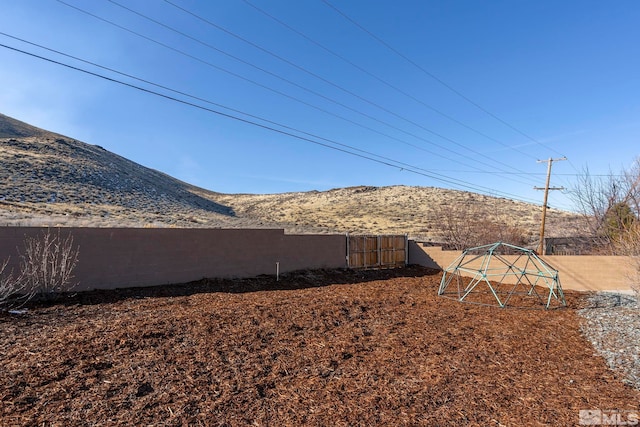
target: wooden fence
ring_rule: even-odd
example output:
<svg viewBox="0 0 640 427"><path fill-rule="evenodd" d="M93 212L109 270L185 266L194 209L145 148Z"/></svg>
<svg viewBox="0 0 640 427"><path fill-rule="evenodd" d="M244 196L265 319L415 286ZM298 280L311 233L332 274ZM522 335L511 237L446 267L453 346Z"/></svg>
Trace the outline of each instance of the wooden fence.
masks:
<svg viewBox="0 0 640 427"><path fill-rule="evenodd" d="M407 264L408 258L408 241L406 235L347 235L347 259L349 268L358 269L392 268L403 267Z"/></svg>

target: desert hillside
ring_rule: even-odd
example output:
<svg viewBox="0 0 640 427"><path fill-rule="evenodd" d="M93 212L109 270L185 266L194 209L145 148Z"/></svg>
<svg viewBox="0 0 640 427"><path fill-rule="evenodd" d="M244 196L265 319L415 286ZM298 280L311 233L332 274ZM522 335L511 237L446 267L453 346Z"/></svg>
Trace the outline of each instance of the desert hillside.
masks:
<svg viewBox="0 0 640 427"><path fill-rule="evenodd" d="M107 151L100 147L41 130L0 114L0 200L5 223L49 221L66 225L113 225L122 224L132 226L149 224L157 221L166 225L198 222L200 216L220 226L234 222L234 214L231 208L216 203L208 192L199 189L200 195L194 193L194 187L155 170L147 168Z"/></svg>
<svg viewBox="0 0 640 427"><path fill-rule="evenodd" d="M318 226L339 232L364 233L399 233L426 240L438 240L442 234L442 223L453 217L466 221L481 221L487 219L520 228L534 240L540 229L541 207L532 204L461 191L430 187L397 186L381 187L363 186L337 189L321 192L312 192L260 195L220 195L215 198L220 203L231 206L238 216L259 217L268 222L276 222L299 228ZM564 236L581 234L582 218L575 214L556 210L548 210L548 235Z"/></svg>
<svg viewBox="0 0 640 427"><path fill-rule="evenodd" d="M464 213L466 221L488 219L520 228L534 241L540 222L540 206L526 203L467 192L428 187L391 186L387 187L356 187L319 191L261 195L245 194L222 194L193 186L109 152L100 147L40 129L0 114L0 225L36 225L156 227L244 227L249 228L278 227L292 233L320 232L357 233L400 233L427 240L437 241L442 238L442 222L454 215ZM576 214L551 209L548 213L548 236L581 235L581 220Z"/></svg>

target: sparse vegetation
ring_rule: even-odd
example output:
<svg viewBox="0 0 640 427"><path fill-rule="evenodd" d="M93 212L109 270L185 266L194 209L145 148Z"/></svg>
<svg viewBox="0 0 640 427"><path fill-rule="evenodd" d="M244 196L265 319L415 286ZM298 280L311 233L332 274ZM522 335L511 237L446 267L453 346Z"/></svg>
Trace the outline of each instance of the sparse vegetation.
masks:
<svg viewBox="0 0 640 427"><path fill-rule="evenodd" d="M610 254L628 256L633 264L634 276L630 279L637 294L640 294L640 157L630 169L624 169L618 174L611 173L605 177L593 177L586 168L572 193L574 200L579 207L586 223L591 231L592 236L600 242L601 246Z"/></svg>
<svg viewBox="0 0 640 427"><path fill-rule="evenodd" d="M313 227L322 222L325 231L374 234L397 233L408 233L411 238L439 243L446 239L444 227L444 218L450 215L448 210L467 211L472 222L479 223L487 219L496 226L494 231L498 234L522 233L526 240L535 239L539 226L539 206L535 205L460 191L429 187L392 186L388 187L369 187L364 191L357 187L335 189L324 192L291 193L266 195L219 195L216 200L233 208L239 218L260 216L267 222L278 222L290 232L323 231ZM548 236L569 236L582 235L584 227L580 215L550 209L547 221ZM286 214L287 222L282 221L282 213ZM504 225L511 229L505 233Z"/></svg>
<svg viewBox="0 0 640 427"><path fill-rule="evenodd" d="M68 291L73 288L73 271L78 262L79 248L73 243L73 237L69 234L63 238L59 229L54 233L48 229L36 237L26 236L24 243L24 247L20 254L20 268L17 274L12 271L6 271L9 263L9 259L4 260L0 268L0 308L5 308L14 304L23 304L36 297L47 299L56 293Z"/></svg>
<svg viewBox="0 0 640 427"><path fill-rule="evenodd" d="M0 225L107 227L141 227L148 223L158 227L284 228L288 233L408 233L411 238L437 242L442 233L434 209L441 203L472 211L477 219L486 217L486 213L500 212L509 226L535 231L539 226L537 205L486 196L467 192L427 187L394 186L390 187L355 187L330 190L265 195L249 194L222 194L189 185L157 171L142 166L93 145L31 127L0 114L0 157L0 217ZM563 236L580 235L579 215L550 209L547 222L548 236Z"/></svg>
<svg viewBox="0 0 640 427"><path fill-rule="evenodd" d="M451 206L440 206L437 211L437 215L440 220L443 233L441 237L443 243L451 249L460 250L498 242L503 242L518 246L525 246L531 242L527 230L520 226L513 225L513 221L509 221L504 215L473 212L456 205Z"/></svg>
<svg viewBox="0 0 640 427"><path fill-rule="evenodd" d="M59 228L55 233L48 229L36 237L25 237L24 252L20 252L20 276L23 283L23 287L30 299L38 294L46 298L53 294L71 290L73 286L71 281L73 270L78 263L79 249L74 244L73 237L70 233L65 237L61 236Z"/></svg>
<svg viewBox="0 0 640 427"><path fill-rule="evenodd" d="M6 271L10 259L5 259L0 268L0 309L2 309L9 305L12 297L22 292L23 288L23 284L20 280L20 278L14 275L13 271Z"/></svg>

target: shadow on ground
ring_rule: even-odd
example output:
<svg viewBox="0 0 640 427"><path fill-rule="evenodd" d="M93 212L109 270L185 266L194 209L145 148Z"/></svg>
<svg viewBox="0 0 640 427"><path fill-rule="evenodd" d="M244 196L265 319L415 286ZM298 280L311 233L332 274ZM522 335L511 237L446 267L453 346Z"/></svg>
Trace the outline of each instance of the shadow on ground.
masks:
<svg viewBox="0 0 640 427"><path fill-rule="evenodd" d="M40 307L60 304L67 305L88 305L117 302L130 299L177 297L197 294L218 292L229 293L241 293L265 291L293 290L322 287L333 285L345 285L403 277L418 277L438 275L442 271L418 266L408 266L403 268L380 270L325 269L315 270L301 270L280 275L277 281L276 275L263 275L251 278L223 279L209 278L182 284L178 284L108 290L99 290L65 294L59 295L50 301L28 304L33 307Z"/></svg>

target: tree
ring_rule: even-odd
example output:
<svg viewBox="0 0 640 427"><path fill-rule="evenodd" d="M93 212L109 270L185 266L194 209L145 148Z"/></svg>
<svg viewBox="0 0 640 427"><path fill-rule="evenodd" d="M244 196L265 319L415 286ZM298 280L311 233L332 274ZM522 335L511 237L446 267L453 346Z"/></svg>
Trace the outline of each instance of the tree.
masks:
<svg viewBox="0 0 640 427"><path fill-rule="evenodd" d="M610 173L604 177L591 175L586 166L570 194L578 209L585 219L593 236L599 238L608 245L610 250L615 253L615 242L630 230L638 219L640 212L640 157L629 170L624 170L619 174Z"/></svg>
<svg viewBox="0 0 640 427"><path fill-rule="evenodd" d="M623 202L617 202L605 213L604 218L602 233L610 239L613 243L625 238L625 234L632 229L637 221L637 218L627 201Z"/></svg>
<svg viewBox="0 0 640 427"><path fill-rule="evenodd" d="M635 275L632 286L640 293L640 156L629 169L624 169L618 174L609 173L607 177L593 177L585 167L575 187L570 193L579 210L587 222L594 238L598 239L610 254L629 256Z"/></svg>
<svg viewBox="0 0 640 427"><path fill-rule="evenodd" d="M499 214L480 216L476 213L471 212L463 207L446 205L434 209L435 213L441 223L442 233L440 237L448 248L456 250L461 250L497 242L503 242L518 246L524 246L528 243L526 230L510 224L507 217Z"/></svg>

